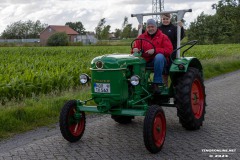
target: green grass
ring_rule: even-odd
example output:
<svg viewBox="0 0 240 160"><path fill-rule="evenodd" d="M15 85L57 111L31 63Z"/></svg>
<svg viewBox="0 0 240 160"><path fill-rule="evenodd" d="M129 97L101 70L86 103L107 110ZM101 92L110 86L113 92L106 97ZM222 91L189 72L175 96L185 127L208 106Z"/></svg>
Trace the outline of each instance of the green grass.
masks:
<svg viewBox="0 0 240 160"><path fill-rule="evenodd" d="M66 91L56 95L54 94L42 95L38 97L25 99L21 102L11 102L4 106L0 107L0 139L11 137L12 135L33 129L37 127L44 126L55 123L58 121L59 114L62 107L65 102L72 99L89 99L90 95L89 87L87 86L85 87Z"/></svg>
<svg viewBox="0 0 240 160"><path fill-rule="evenodd" d="M84 100L89 98L90 94L89 87L82 88L78 87L75 89L69 89L66 91L60 93L52 92L45 95L41 94L40 96L33 96L29 98L26 98L21 101L9 101L6 105L2 106L0 104L0 139L2 139L13 136L13 135L33 129L42 126L46 126L58 122L59 114L61 109L63 105L67 100L74 99L79 99ZM205 79L211 78L222 74L234 71L240 69L240 44L234 44L230 45L203 45L195 46L184 55L187 56L193 56L199 58L203 66L204 70L204 75ZM130 47L128 46L116 47L112 46L106 47L96 47L90 48L90 51L94 51L94 55L92 55L85 61L91 62L91 57L99 55L113 51L128 53ZM67 49L67 51L71 51L71 48L58 48L58 50ZM84 47L82 48L88 50L88 47ZM11 47L6 49L11 51Z"/></svg>
<svg viewBox="0 0 240 160"><path fill-rule="evenodd" d="M202 65L204 66L204 75L205 79L211 78L222 74L227 73L240 69L240 55L234 55L230 57L227 57L215 58L211 59L202 61Z"/></svg>
<svg viewBox="0 0 240 160"><path fill-rule="evenodd" d="M185 56L190 56L197 57L201 62L203 66L204 74L205 79L211 78L222 74L234 71L240 69L240 44L221 44L219 45L199 45L195 46L187 52L186 51Z"/></svg>

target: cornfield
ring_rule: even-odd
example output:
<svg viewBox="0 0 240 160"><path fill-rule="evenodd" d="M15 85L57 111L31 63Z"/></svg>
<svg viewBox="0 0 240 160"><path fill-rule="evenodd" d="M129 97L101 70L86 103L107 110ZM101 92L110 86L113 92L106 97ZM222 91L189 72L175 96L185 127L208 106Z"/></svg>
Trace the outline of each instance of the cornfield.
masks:
<svg viewBox="0 0 240 160"><path fill-rule="evenodd" d="M85 73L90 74L90 63L93 58L100 55L115 53L124 53L128 54L130 51L130 46L83 46L79 47L0 47L0 100L3 105L8 101L17 100L21 100L26 97L32 97L40 94L44 94L52 92L56 93L79 86L79 73ZM228 61L232 63L235 61L238 66L240 55L239 49L240 45L238 44L227 44L225 45L213 45L195 46L186 53L185 56L192 56L196 57L202 61L206 71L211 71L211 68L215 70L219 68L212 67L213 63L218 63L222 64L222 61L229 59ZM228 58L232 56L232 60Z"/></svg>
<svg viewBox="0 0 240 160"><path fill-rule="evenodd" d="M93 58L100 55L114 53L119 52L124 53L129 53L130 49L129 47L104 47L100 46L92 47L87 47L82 47L11 47L13 48L7 47L0 48L0 58L1 62L0 69L0 100L3 105L8 101L15 100L20 100L26 97L30 97L41 94L45 94L51 92L60 92L79 85L79 73L85 73L90 74L90 63Z"/></svg>

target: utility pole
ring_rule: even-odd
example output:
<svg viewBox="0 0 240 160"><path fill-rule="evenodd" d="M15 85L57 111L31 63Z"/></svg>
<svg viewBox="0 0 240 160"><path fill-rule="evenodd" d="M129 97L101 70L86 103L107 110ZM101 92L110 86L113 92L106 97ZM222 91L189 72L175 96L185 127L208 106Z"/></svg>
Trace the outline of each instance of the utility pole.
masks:
<svg viewBox="0 0 240 160"><path fill-rule="evenodd" d="M164 10L164 0L152 0L152 13L161 12ZM160 15L156 15L152 17L154 18L152 19L155 19L159 24L160 22L160 18L161 20Z"/></svg>

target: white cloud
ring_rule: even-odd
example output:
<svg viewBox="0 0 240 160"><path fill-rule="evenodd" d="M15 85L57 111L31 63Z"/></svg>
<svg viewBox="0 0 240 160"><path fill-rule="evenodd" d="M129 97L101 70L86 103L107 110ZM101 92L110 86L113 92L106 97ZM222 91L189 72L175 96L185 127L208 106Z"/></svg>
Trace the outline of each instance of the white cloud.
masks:
<svg viewBox="0 0 240 160"><path fill-rule="evenodd" d="M72 22L81 21L86 29L90 31L94 31L94 29L97 25L101 18L106 18L106 25L111 25L111 30L113 31L117 28L121 28L123 20L126 15L130 24L131 22L135 28L138 24L136 17L131 18L131 14L140 13L152 13L152 1L140 0L120 0L116 1L110 0L40 0L6 0L0 2L0 33L2 33L5 28L12 23L22 20L23 21L32 20L34 21L39 20L43 23L51 25L63 25L67 22ZM169 0L165 2L164 7L165 11L168 11L193 8L193 13L186 13L185 18L188 24L193 21L201 12L208 14L212 14L215 12L211 9L211 5L218 2L218 0Z"/></svg>

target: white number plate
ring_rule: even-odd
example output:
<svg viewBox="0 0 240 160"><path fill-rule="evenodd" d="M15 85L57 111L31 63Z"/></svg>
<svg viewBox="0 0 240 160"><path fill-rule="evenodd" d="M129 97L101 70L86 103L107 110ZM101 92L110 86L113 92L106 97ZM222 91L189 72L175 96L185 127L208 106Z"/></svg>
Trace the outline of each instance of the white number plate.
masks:
<svg viewBox="0 0 240 160"><path fill-rule="evenodd" d="M94 92L101 93L110 93L110 83L94 83Z"/></svg>

